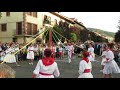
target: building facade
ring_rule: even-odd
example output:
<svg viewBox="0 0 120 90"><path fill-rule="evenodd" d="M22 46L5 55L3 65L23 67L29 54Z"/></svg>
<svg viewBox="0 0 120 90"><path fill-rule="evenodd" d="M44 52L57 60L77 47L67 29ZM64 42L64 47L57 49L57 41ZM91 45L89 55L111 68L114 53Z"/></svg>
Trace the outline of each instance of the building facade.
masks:
<svg viewBox="0 0 120 90"><path fill-rule="evenodd" d="M73 24L75 23L74 21L56 12L1 12L2 14L2 16L0 20L0 41L3 42L14 42L16 41L22 43L31 41L34 38L31 36L38 34L36 33L41 32L45 29L43 29L47 23L47 25L50 25L52 26L59 23L59 21L66 21ZM41 37L39 38L42 38L42 34Z"/></svg>

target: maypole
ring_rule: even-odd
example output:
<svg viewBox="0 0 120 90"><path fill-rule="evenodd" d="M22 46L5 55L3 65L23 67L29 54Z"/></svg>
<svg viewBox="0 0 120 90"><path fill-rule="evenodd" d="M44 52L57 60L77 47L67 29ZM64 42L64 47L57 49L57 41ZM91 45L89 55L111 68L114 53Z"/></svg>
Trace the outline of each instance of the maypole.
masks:
<svg viewBox="0 0 120 90"><path fill-rule="evenodd" d="M44 25L47 26L49 29L49 38L48 42L48 46L53 52L53 45L52 41L53 43L52 38L52 25L46 24Z"/></svg>
<svg viewBox="0 0 120 90"><path fill-rule="evenodd" d="M52 45L52 31L50 27L49 34L49 46L51 49Z"/></svg>

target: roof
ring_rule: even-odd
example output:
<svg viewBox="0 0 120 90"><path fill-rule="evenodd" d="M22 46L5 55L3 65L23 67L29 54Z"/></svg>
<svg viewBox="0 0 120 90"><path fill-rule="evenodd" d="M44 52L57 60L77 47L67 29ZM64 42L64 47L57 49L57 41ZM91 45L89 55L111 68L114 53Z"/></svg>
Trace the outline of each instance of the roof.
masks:
<svg viewBox="0 0 120 90"><path fill-rule="evenodd" d="M87 28L86 27L74 19L73 18L69 18L60 14L61 13L51 12L50 13L63 19L73 24L77 24L85 28L86 30Z"/></svg>

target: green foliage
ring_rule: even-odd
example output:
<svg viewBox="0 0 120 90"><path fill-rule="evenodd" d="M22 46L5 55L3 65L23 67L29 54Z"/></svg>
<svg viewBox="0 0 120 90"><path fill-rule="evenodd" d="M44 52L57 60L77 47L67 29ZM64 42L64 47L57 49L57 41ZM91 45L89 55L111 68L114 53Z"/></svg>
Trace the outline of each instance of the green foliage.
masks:
<svg viewBox="0 0 120 90"><path fill-rule="evenodd" d="M120 42L120 31L119 29L117 33L116 31L115 38L115 42Z"/></svg>
<svg viewBox="0 0 120 90"><path fill-rule="evenodd" d="M115 33L115 37L113 38L115 38L115 42L120 42L120 19L118 22L118 32Z"/></svg>
<svg viewBox="0 0 120 90"><path fill-rule="evenodd" d="M58 26L58 25L56 25L53 27L53 31L54 33L52 33L52 35L54 38L52 38L54 43L55 42L55 40L58 42L61 39L63 38L60 35L62 35L62 30L61 27ZM60 35L57 34L56 32L58 32ZM57 31L55 32L55 31ZM55 38L55 40L54 39ZM59 40L58 40L59 39Z"/></svg>
<svg viewBox="0 0 120 90"><path fill-rule="evenodd" d="M97 36L95 33L90 31L89 34L90 32L91 39L92 41L97 42L108 42L108 40L104 38L100 37L102 36Z"/></svg>
<svg viewBox="0 0 120 90"><path fill-rule="evenodd" d="M64 22L60 21L59 23L59 27L60 27L62 31L62 35L66 38L70 40L70 33L72 33L72 32L69 27L69 23L68 22ZM63 42L65 39L63 41L63 39L62 37Z"/></svg>
<svg viewBox="0 0 120 90"><path fill-rule="evenodd" d="M88 30L97 32L106 36L114 37L115 33L106 31L100 29L92 28L87 28Z"/></svg>
<svg viewBox="0 0 120 90"><path fill-rule="evenodd" d="M83 43L84 42L88 40L88 36L89 32L88 30L81 30L80 33L80 39Z"/></svg>
<svg viewBox="0 0 120 90"><path fill-rule="evenodd" d="M49 32L51 30L51 31L54 31L52 32L52 40L53 42L56 43L56 40L58 42L62 37L59 35L56 32L58 32L59 34L62 34L62 31L61 28L58 26L57 25L53 26L53 28L50 27L48 27L45 30L48 30L43 34L43 37L47 43L49 39ZM57 31L55 32L55 31ZM54 32L54 33L53 32ZM59 39L59 40L58 39Z"/></svg>
<svg viewBox="0 0 120 90"><path fill-rule="evenodd" d="M77 40L77 35L75 33L71 33L70 36L71 36L71 40L72 42L76 42Z"/></svg>

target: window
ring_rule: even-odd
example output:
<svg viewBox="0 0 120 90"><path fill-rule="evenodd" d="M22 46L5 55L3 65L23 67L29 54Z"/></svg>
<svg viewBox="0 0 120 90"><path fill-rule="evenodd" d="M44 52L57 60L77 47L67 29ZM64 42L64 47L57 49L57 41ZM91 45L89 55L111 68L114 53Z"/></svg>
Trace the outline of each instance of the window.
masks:
<svg viewBox="0 0 120 90"><path fill-rule="evenodd" d="M17 35L22 35L22 22L17 22L16 25L16 30L17 34L16 32Z"/></svg>
<svg viewBox="0 0 120 90"><path fill-rule="evenodd" d="M33 12L33 17L37 17L37 12Z"/></svg>
<svg viewBox="0 0 120 90"><path fill-rule="evenodd" d="M10 16L10 12L6 12L6 16Z"/></svg>
<svg viewBox="0 0 120 90"><path fill-rule="evenodd" d="M31 23L27 23L27 35L32 35L32 24Z"/></svg>
<svg viewBox="0 0 120 90"><path fill-rule="evenodd" d="M35 24L33 24L33 35L37 34L37 25Z"/></svg>
<svg viewBox="0 0 120 90"><path fill-rule="evenodd" d="M1 31L7 31L7 24L1 24Z"/></svg>
<svg viewBox="0 0 120 90"><path fill-rule="evenodd" d="M28 15L35 17L37 17L37 12L27 12Z"/></svg>
<svg viewBox="0 0 120 90"><path fill-rule="evenodd" d="M27 12L28 15L30 15L30 12Z"/></svg>

